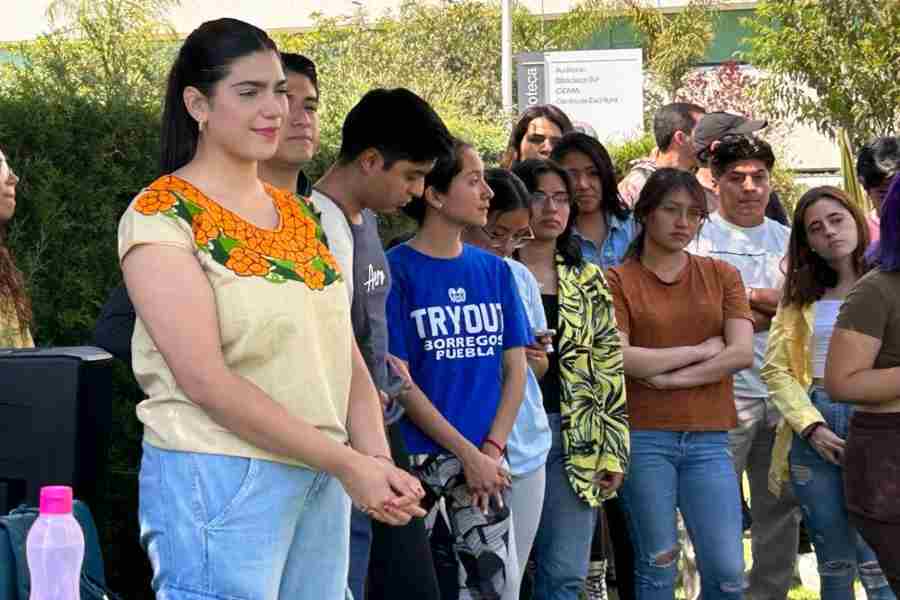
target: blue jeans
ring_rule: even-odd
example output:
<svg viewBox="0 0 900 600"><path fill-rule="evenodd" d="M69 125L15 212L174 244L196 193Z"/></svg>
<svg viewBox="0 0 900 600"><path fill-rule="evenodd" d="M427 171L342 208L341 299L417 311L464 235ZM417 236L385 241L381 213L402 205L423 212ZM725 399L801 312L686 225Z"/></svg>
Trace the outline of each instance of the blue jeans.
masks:
<svg viewBox="0 0 900 600"><path fill-rule="evenodd" d="M268 461L236 457L163 450L144 443L139 482L139 513L141 540L153 567L153 587L157 600L251 599L258 600L313 600L346 598L350 501L339 481L324 473Z"/></svg>
<svg viewBox="0 0 900 600"><path fill-rule="evenodd" d="M844 493L843 468L823 459L807 441L795 434L790 454L791 480L795 497L801 504L817 557L821 586L820 595L822 600L852 600L854 596L853 586L857 571L870 600L894 600L894 596L879 566L875 554L849 522ZM842 439L847 439L850 417L853 411L852 406L832 402L825 391L818 386L809 390L812 403L822 414L831 430Z"/></svg>
<svg viewBox="0 0 900 600"><path fill-rule="evenodd" d="M552 437L552 443L546 465L546 477L544 503L532 552L536 567L533 596L533 600L577 600L584 586L589 564L592 539L598 512L578 497L570 484L564 467L565 459L560 432L560 414L548 414Z"/></svg>
<svg viewBox="0 0 900 600"><path fill-rule="evenodd" d="M701 599L706 600L738 600L742 597L743 566L742 524L739 489L730 452L727 432L687 432L631 430L631 464L620 494L635 552L635 583L637 600L673 600L679 549L677 540L676 509L680 509L695 550L701 581Z"/></svg>
<svg viewBox="0 0 900 600"><path fill-rule="evenodd" d="M348 584L355 600L365 600L366 582L369 564L372 541L372 525L370 517L353 507L350 522L350 544L349 549L350 555Z"/></svg>

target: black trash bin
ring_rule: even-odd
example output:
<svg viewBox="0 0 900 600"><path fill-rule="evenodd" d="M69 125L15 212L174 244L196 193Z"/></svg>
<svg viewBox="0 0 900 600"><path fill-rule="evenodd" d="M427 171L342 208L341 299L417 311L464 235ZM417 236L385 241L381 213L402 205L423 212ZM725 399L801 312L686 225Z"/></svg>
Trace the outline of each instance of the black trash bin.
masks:
<svg viewBox="0 0 900 600"><path fill-rule="evenodd" d="M72 485L76 497L91 505L102 491L100 485L106 470L111 419L112 373L112 355L96 347L58 347L31 349L0 349L0 515L21 504L38 505L40 487L44 485Z"/></svg>

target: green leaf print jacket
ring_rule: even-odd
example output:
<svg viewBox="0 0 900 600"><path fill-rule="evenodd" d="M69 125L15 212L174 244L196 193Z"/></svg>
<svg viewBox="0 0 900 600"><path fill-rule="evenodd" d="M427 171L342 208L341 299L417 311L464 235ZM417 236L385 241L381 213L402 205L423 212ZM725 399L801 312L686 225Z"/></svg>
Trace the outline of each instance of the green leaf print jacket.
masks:
<svg viewBox="0 0 900 600"><path fill-rule="evenodd" d="M559 363L561 382L561 433L567 476L576 494L591 506L599 506L602 500L608 499L594 483L594 477L598 470L626 473L629 459L629 433L622 348L614 313L613 301L601 269L594 264L583 262L577 266L566 265L557 254L559 309Z"/></svg>

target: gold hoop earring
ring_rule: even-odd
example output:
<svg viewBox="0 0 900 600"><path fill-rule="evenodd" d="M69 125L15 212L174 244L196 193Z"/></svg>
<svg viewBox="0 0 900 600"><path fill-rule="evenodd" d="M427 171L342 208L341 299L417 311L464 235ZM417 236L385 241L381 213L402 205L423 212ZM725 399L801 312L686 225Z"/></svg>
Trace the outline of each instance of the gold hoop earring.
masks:
<svg viewBox="0 0 900 600"><path fill-rule="evenodd" d="M199 122L198 120L198 133L202 133L204 131L205 125L205 121L200 120Z"/></svg>

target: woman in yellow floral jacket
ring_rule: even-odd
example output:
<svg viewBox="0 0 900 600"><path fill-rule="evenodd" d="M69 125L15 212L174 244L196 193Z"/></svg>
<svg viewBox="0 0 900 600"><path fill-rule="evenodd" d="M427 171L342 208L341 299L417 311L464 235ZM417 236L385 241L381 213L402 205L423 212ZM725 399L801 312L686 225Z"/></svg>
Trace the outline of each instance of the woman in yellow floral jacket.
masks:
<svg viewBox="0 0 900 600"><path fill-rule="evenodd" d="M32 317L31 307L22 275L16 266L11 253L6 244L6 232L7 224L14 214L16 205L16 186L19 179L7 162L5 154L0 149L0 348L13 348L34 347L29 328Z"/></svg>
<svg viewBox="0 0 900 600"><path fill-rule="evenodd" d="M534 547L537 569L534 591L535 600L578 598L586 577L598 505L616 492L627 469L629 453L622 353L611 296L600 268L583 260L571 230L578 208L573 203L572 183L566 171L550 160L526 160L513 169L533 195L532 223L535 239L520 251L520 257L539 282L549 327L556 330L549 368L542 381L542 390L554 440L547 463L545 502Z"/></svg>
<svg viewBox="0 0 900 600"><path fill-rule="evenodd" d="M770 490L778 496L783 492L783 484L788 481L802 506L817 556L821 578L821 596L823 600L841 600L853 597L853 586L857 568L869 599L890 600L894 597L872 551L849 523L844 495L842 462L852 406L831 401L823 386L824 368L830 340L841 304L864 270L864 253L867 246L867 228L864 216L841 189L824 186L811 189L801 198L795 210L790 242L783 300L772 323L762 375L773 401L784 416L775 443L770 474Z"/></svg>

